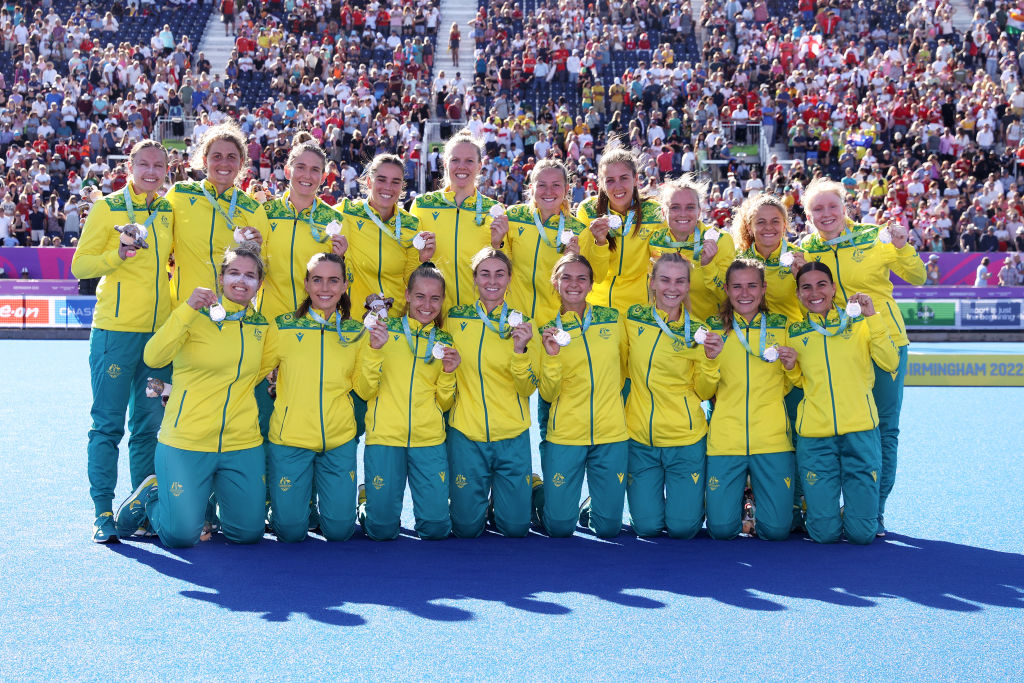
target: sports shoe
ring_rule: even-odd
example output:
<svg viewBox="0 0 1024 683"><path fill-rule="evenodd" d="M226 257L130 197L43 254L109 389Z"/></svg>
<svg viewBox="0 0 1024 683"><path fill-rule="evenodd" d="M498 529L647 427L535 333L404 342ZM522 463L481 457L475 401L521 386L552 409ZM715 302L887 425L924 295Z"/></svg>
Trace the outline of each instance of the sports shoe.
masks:
<svg viewBox="0 0 1024 683"><path fill-rule="evenodd" d="M543 481L541 476L536 473L531 473L531 488L535 490L543 485Z"/></svg>
<svg viewBox="0 0 1024 683"><path fill-rule="evenodd" d="M118 542L118 533L114 522L113 513L108 511L103 513L97 517L94 523L94 532L92 538L94 542L106 544Z"/></svg>
<svg viewBox="0 0 1024 683"><path fill-rule="evenodd" d="M365 484L361 484L358 486L357 497L357 506L361 506L365 505L366 501L366 495Z"/></svg>
<svg viewBox="0 0 1024 683"><path fill-rule="evenodd" d="M579 525L584 528L588 529L591 515L591 498L589 495L582 503L580 506L579 519Z"/></svg>
<svg viewBox="0 0 1024 683"><path fill-rule="evenodd" d="M118 536L127 538L141 528L142 524L147 518L146 506L149 501L156 498L157 492L157 480L155 475L149 475L119 507L115 516L116 531Z"/></svg>
<svg viewBox="0 0 1024 683"><path fill-rule="evenodd" d="M747 487L744 492L742 504L741 521L741 536L746 537L752 537L755 535L756 519L756 507L752 488Z"/></svg>
<svg viewBox="0 0 1024 683"><path fill-rule="evenodd" d="M538 528L543 529L542 512L544 503L543 494L543 480L538 474L534 473L531 476L531 485L532 489L531 500L531 523Z"/></svg>
<svg viewBox="0 0 1024 683"><path fill-rule="evenodd" d="M884 523L884 515L878 515L878 523L876 531L876 537L885 537L887 532Z"/></svg>

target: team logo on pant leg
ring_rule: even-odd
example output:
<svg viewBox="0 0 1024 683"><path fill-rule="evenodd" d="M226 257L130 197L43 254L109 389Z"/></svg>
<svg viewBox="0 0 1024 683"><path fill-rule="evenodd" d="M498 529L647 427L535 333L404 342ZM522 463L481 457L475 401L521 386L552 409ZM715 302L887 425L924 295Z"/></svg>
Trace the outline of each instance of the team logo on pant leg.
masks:
<svg viewBox="0 0 1024 683"><path fill-rule="evenodd" d="M467 480L465 476L459 473L455 479L456 486L460 489L467 485Z"/></svg>
<svg viewBox="0 0 1024 683"><path fill-rule="evenodd" d="M708 489L712 491L716 491L719 487L720 483L717 477L711 476L713 477L708 478L707 483ZM698 482L699 477L699 473L692 473L691 477L692 477L695 484Z"/></svg>
<svg viewBox="0 0 1024 683"><path fill-rule="evenodd" d="M871 473L871 475L874 481L876 482L878 481L877 472L876 470L872 470Z"/></svg>
<svg viewBox="0 0 1024 683"><path fill-rule="evenodd" d="M287 492L292 486L292 480L286 477L282 477L279 481L279 487L282 491Z"/></svg>
<svg viewBox="0 0 1024 683"><path fill-rule="evenodd" d="M351 471L349 472L350 478L350 480L354 482L354 480L356 472L355 471Z"/></svg>
<svg viewBox="0 0 1024 683"><path fill-rule="evenodd" d="M619 472L621 473L617 473L617 477L620 484L624 483L624 473Z"/></svg>
<svg viewBox="0 0 1024 683"><path fill-rule="evenodd" d="M552 483L555 487L559 487L564 484L565 480L564 476L560 473L556 473L551 479Z"/></svg>
<svg viewBox="0 0 1024 683"><path fill-rule="evenodd" d="M378 475L373 478L372 483L375 489L379 490L383 487L385 483L383 477Z"/></svg>
<svg viewBox="0 0 1024 683"><path fill-rule="evenodd" d="M785 476L784 481L787 488L788 490L791 486L791 478Z"/></svg>
<svg viewBox="0 0 1024 683"><path fill-rule="evenodd" d="M122 373L122 367L115 363L113 363L108 367L107 372L108 376L112 379L117 379Z"/></svg>
<svg viewBox="0 0 1024 683"><path fill-rule="evenodd" d="M170 492L176 497L180 496L183 491L183 487L181 483L176 481L171 484L170 488Z"/></svg>
<svg viewBox="0 0 1024 683"><path fill-rule="evenodd" d="M442 471L440 472L438 472L438 474L442 482L444 482L446 478L446 472Z"/></svg>
<svg viewBox="0 0 1024 683"><path fill-rule="evenodd" d="M808 486L812 486L817 483L818 477L814 472L808 471L805 476Z"/></svg>

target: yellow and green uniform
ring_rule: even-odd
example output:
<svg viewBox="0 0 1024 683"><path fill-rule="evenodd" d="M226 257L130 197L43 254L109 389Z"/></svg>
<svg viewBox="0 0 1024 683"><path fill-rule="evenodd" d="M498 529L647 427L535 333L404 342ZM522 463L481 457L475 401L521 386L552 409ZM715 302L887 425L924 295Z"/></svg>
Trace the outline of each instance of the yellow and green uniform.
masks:
<svg viewBox="0 0 1024 683"><path fill-rule="evenodd" d="M223 301L228 317L242 316L238 319L212 322L206 309L197 312L185 302L177 307L145 347L144 362L158 368L173 362L173 386L160 430L154 468L158 481L158 498L152 510L146 505L151 524L167 547L194 546L201 533L211 492L217 495L223 532L232 542L249 543L258 541L263 535L265 510L265 460L253 391L257 382L270 370L261 363L268 330L267 319L250 308Z"/></svg>
<svg viewBox="0 0 1024 683"><path fill-rule="evenodd" d="M270 498L272 510L271 523L275 534L285 542L298 542L306 537L312 496L316 497L320 528L327 540L348 540L355 528L356 482L356 430L350 393L354 385L359 353L365 343L362 322L342 319L338 333L337 311L319 323L308 313L300 318L290 312L278 316L269 327L264 352L263 367L278 369L277 392L266 445Z"/></svg>
<svg viewBox="0 0 1024 683"><path fill-rule="evenodd" d="M332 207L317 199L314 206L297 213L286 195L282 198L272 199L263 205L270 227L269 233L264 236L264 254L266 275L263 286L257 298L257 307L261 314L270 319L296 310L306 297L304 284L309 260L315 253L332 252L332 242L326 231L326 226L334 221L341 223L342 215Z"/></svg>
<svg viewBox="0 0 1024 683"><path fill-rule="evenodd" d="M145 396L147 378L170 381L170 370L151 368L143 360L143 349L153 334L170 313L170 297L166 268L173 240L174 222L169 202L159 197L147 204L145 195L135 194L130 181L126 187L95 202L88 217L71 265L73 275L80 279L100 277L90 339L89 359L93 400L91 410L92 423L87 448L90 490L97 516L110 511L117 480L118 446L125 432L125 412L129 412L129 464L133 489L151 474L159 426L163 413L161 400ZM119 257L120 235L113 227L130 223L148 224L147 249L136 249L134 257L123 259Z"/></svg>
<svg viewBox="0 0 1024 683"><path fill-rule="evenodd" d="M396 300L396 308L402 308L397 304L403 300L409 275L420 264L419 253L412 245L413 239L420 230L418 219L396 204L392 217L387 222L364 200L344 199L339 210L343 216L343 235L347 238L349 246L346 255L346 262L351 274L350 297L354 311L362 311L367 295L379 293ZM396 239L395 234L399 215L401 218L401 229ZM374 217L388 230L387 234L373 221Z"/></svg>
<svg viewBox="0 0 1024 683"><path fill-rule="evenodd" d="M551 536L569 536L574 532L579 516L578 506L585 472L592 504L587 525L600 537L615 537L621 529L628 461L627 431L621 393L626 371L627 345L624 318L613 308L588 306L582 318L571 312L562 314L542 327L540 331L560 325L572 340L554 356L544 353L541 361L540 396L551 404L546 435L549 446L541 453L544 477L542 521Z"/></svg>
<svg viewBox="0 0 1024 683"><path fill-rule="evenodd" d="M450 477L449 495L452 530L459 537L477 537L485 527L489 494L493 495L495 525L502 535L519 537L528 534L531 513L532 471L529 435L530 419L530 397L537 388L541 344L536 332L524 353L517 354L506 327L501 326L502 305L479 317L483 306L478 300L472 304L455 306L448 311L446 326L462 359L455 372L457 391L448 422L447 447ZM532 323L524 316L524 324Z"/></svg>
<svg viewBox="0 0 1024 683"><path fill-rule="evenodd" d="M265 241L269 232L269 226L263 206L236 187L231 187L220 195L208 180L177 182L166 195L174 213L174 235L173 250L175 263L171 283L172 307L188 300L196 287L203 287L219 292L218 278L220 265L227 249L235 246L234 228L249 227L259 230ZM214 208L206 194L215 201L220 210ZM226 216L231 218L231 224L227 221Z"/></svg>
<svg viewBox="0 0 1024 683"><path fill-rule="evenodd" d="M898 457L899 418L902 405L904 382L907 368L909 343L902 315L892 295L891 271L911 285L923 285L926 280L926 267L910 243L899 249L888 243L879 242L877 238L881 226L855 223L847 218L847 229L831 246L817 234L810 235L801 242L807 259L826 263L832 270L837 288L835 301L838 306L844 307L849 297L859 292L869 294L876 310L888 326L890 334L899 349L900 360L897 368L891 372L884 370L879 364L875 364L875 383L872 391L878 412L883 461L880 479L879 522L882 525L886 499L894 486Z"/></svg>
<svg viewBox="0 0 1024 683"><path fill-rule="evenodd" d="M564 253L557 249L559 229L569 230L580 239L580 253L589 261L594 273L595 284L608 270L609 245L598 246L591 240L588 246L581 237L587 226L570 215L556 214L543 223L545 241L539 233L535 219L540 220L535 208L528 204L518 204L508 208L509 231L505 239L505 250L512 262L512 276L507 295L509 305L535 320L548 320L554 316L560 304L557 294L551 284L551 275L555 265Z"/></svg>
<svg viewBox="0 0 1024 683"><path fill-rule="evenodd" d="M689 293L690 306L694 317L702 320L717 314L721 303L726 299L725 288L725 277L728 267L735 258L735 246L731 235L720 230L717 242L718 250L713 260L706 266L701 265L700 251L703 247L703 240L695 246L693 233L687 241L679 242L667 227L651 233L649 241L652 259L656 261L663 253L675 251L691 263L692 268ZM710 227L701 223L698 228L702 236Z"/></svg>
<svg viewBox="0 0 1024 683"><path fill-rule="evenodd" d="M700 404L703 398L695 392L694 380L704 356L703 348L686 339L687 313L678 321L670 322L668 314L649 305L635 304L628 309L625 326L628 349L627 370L632 385L625 406L626 425L629 438L629 460L627 478L627 495L632 526L639 537L658 536L665 528L673 538L692 538L699 530L703 521L706 418ZM692 320L689 333L696 331L700 321Z"/></svg>
<svg viewBox="0 0 1024 683"><path fill-rule="evenodd" d="M805 390L798 408L796 421L799 438L797 444L797 462L807 507L806 525L811 538L819 542L835 542L842 532L853 543L871 543L878 528L879 481L882 459L878 430L878 414L871 390L875 379L874 364L891 373L899 366L899 351L881 312L870 317L847 320L845 315L833 310L825 317L811 314L789 326L790 345L798 352L797 366L787 374L792 382ZM839 508L840 491L846 504L843 512ZM815 330L816 325L828 334Z"/></svg>
<svg viewBox="0 0 1024 683"><path fill-rule="evenodd" d="M624 314L633 304L646 304L648 300L648 275L650 268L650 249L648 241L652 234L666 228L660 207L655 200L642 200L638 222L632 211L622 215L609 207L607 215L619 216L623 224L609 235L614 237L617 246L609 252L609 269L602 279L595 284L587 299L590 304L615 308ZM597 217L597 197L591 197L581 202L577 210L577 219L588 227ZM581 235L581 250L586 243L590 249L595 237L588 230ZM628 235L622 236L627 226L630 222Z"/></svg>
<svg viewBox="0 0 1024 683"><path fill-rule="evenodd" d="M797 296L797 290L795 274L795 268L782 266L779 261L782 251L782 243L766 258L761 255L753 244L747 249L737 254L737 258L751 259L759 261L764 265L767 290L765 300L770 311L783 315L790 320L802 318L805 312ZM797 246L787 243L787 252L798 252L803 251Z"/></svg>
<svg viewBox="0 0 1024 683"><path fill-rule="evenodd" d="M436 540L446 538L452 529L448 508L448 470L443 413L451 408L455 393L455 374L444 372L441 360L435 359L431 353L435 345L453 346L452 336L431 324L423 325L411 317L387 318L389 339L381 349L365 348L355 389L368 403L364 469L366 501L362 522L367 535L376 540L392 540L399 535L402 506L407 478L413 495L416 531L422 538Z"/></svg>
<svg viewBox="0 0 1024 683"><path fill-rule="evenodd" d="M436 249L432 260L444 276L446 284L445 310L457 305L472 304L477 295L472 268L472 257L482 249L491 244L490 226L493 219L489 214L490 208L500 203L478 192L464 200L461 205L456 205L453 191L434 191L416 197L410 212L420 220L421 229L435 233Z"/></svg>
<svg viewBox="0 0 1024 683"><path fill-rule="evenodd" d="M713 315L706 324L711 331L724 336L723 348L715 359L706 360L700 367L696 382L698 391L705 396L716 395L716 402L708 435L706 489L707 523L709 534L716 539L732 539L741 532L744 487L749 473L757 507L756 533L765 540L781 540L787 537L791 528L795 481L795 458L784 397L791 387L781 361L767 362L761 357L765 348L789 345L787 317L778 314L758 312L749 322L736 314L727 333L722 318ZM765 335L761 340L762 322Z"/></svg>

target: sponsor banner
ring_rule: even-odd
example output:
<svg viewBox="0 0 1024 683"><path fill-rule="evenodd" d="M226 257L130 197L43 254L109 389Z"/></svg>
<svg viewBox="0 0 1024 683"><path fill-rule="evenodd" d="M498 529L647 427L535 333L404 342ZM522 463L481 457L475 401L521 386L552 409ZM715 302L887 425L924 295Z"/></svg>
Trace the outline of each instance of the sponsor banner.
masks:
<svg viewBox="0 0 1024 683"><path fill-rule="evenodd" d="M894 285L893 296L897 299L1018 299L1024 300L1024 287L980 287L956 286L925 286L917 287L906 285Z"/></svg>
<svg viewBox="0 0 1024 683"><path fill-rule="evenodd" d="M0 327L52 327L54 297L0 296Z"/></svg>
<svg viewBox="0 0 1024 683"><path fill-rule="evenodd" d="M967 329L972 328L1005 329L1020 329L1022 325L1022 301L1016 300L992 300L990 301L964 301L960 303L959 327Z"/></svg>
<svg viewBox="0 0 1024 683"><path fill-rule="evenodd" d="M906 386L1024 386L1024 354L976 354L927 352L919 352L911 350L908 355L908 368L905 382Z"/></svg>
<svg viewBox="0 0 1024 683"><path fill-rule="evenodd" d="M909 329L924 328L955 328L957 324L957 301L948 301L924 300L911 301L899 300L897 303L903 317L905 326Z"/></svg>
<svg viewBox="0 0 1024 683"><path fill-rule="evenodd" d="M54 326L58 327L81 328L91 328L96 301L96 296L72 296L56 298L54 304Z"/></svg>
<svg viewBox="0 0 1024 683"><path fill-rule="evenodd" d="M13 328L91 328L96 301L95 296L43 297L17 296L0 296L0 327Z"/></svg>

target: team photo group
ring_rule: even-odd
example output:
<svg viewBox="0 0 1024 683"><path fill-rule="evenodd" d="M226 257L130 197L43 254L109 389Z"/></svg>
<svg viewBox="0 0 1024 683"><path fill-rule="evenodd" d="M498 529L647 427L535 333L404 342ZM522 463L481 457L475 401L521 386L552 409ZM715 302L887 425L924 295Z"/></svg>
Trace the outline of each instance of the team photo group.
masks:
<svg viewBox="0 0 1024 683"><path fill-rule="evenodd" d="M415 533L422 539L474 538L489 528L507 537L592 535L610 539L624 530L640 536L785 539L803 533L816 542L867 544L886 533L884 512L896 478L900 413L909 342L889 276L924 284L925 267L903 227L860 224L846 216L844 185L821 177L809 183L802 199L811 233L795 244L783 199L764 192L746 198L726 231L706 222L708 181L689 173L663 182L653 197L642 194L638 158L626 145L611 143L597 162L597 194L571 205L572 173L560 160L542 159L529 170L527 202L507 207L478 191L484 143L462 130L444 143L442 189L407 197L402 157L379 153L363 169L360 198L328 204L320 196L328 165L324 150L306 133L295 134L285 168L288 188L278 196L245 179L249 162L245 135L229 120L208 129L191 155L196 178L167 187L168 153L149 139L131 149L127 185L94 201L71 266L76 278L100 278L89 353L93 399L88 444L88 479L96 517L92 540L102 543L154 535L167 547L189 547L220 532L229 542L302 541L311 531L330 541L347 541L358 530L378 542L399 537L406 486L411 490ZM132 495L115 501L119 445L126 431ZM534 472L530 425L540 428L540 472Z"/></svg>

